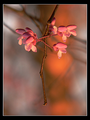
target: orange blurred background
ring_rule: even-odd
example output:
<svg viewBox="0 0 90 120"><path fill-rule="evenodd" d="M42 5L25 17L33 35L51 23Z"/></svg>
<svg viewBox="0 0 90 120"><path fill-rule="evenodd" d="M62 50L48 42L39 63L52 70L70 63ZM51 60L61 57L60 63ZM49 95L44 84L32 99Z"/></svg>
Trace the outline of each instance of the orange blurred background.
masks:
<svg viewBox="0 0 90 120"><path fill-rule="evenodd" d="M79 41L73 37L67 38L66 45L67 43L67 53L62 55L62 56L59 60L57 56L57 52L51 51L47 47L47 57L44 64L44 71L45 87L47 99L47 105L43 107L43 94L42 83L41 79L39 75L41 64L43 53L43 48L44 44L42 43L38 44L38 49L37 53L29 52L25 51L24 46L19 46L17 41L18 35L14 33L5 26L3 26L3 63L3 115L23 115L27 116L36 115L65 115L63 116L69 115L69 116L73 115L77 116L78 115L82 115L86 116L87 114L87 59L87 55L86 51L87 45L86 46L87 38L87 4L59 4L58 8L55 15L56 21L55 25L58 27L61 25L68 26L66 25L74 24L77 26L76 30L77 34L77 38L84 42ZM18 28L30 27L37 35L39 39L42 35L40 31L33 21L21 12L15 12L23 10L22 9L21 5L17 4L8 4L3 6L3 21L10 27L14 30ZM35 4L29 5L25 4L24 7L27 13L34 17L38 17L41 23L39 23L41 29L43 30L44 27L51 14L54 9L55 5L53 4L46 5L33 5ZM59 42L63 42L60 36L56 35L58 36L53 36L47 39L47 43L52 47L55 43Z"/></svg>

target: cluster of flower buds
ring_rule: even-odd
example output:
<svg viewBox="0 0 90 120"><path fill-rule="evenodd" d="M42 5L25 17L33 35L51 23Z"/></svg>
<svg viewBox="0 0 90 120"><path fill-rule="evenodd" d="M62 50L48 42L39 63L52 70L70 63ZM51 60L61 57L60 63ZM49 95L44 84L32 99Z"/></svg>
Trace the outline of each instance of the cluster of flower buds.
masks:
<svg viewBox="0 0 90 120"><path fill-rule="evenodd" d="M78 26L74 25L63 26L59 26L58 29L55 25L55 20L56 22L55 18L56 17L54 17L49 27L49 31L50 33L53 32L53 34L57 34L62 37L62 38L65 43L68 36L69 38L71 34L75 36L76 36L76 31L72 29L74 29Z"/></svg>
<svg viewBox="0 0 90 120"><path fill-rule="evenodd" d="M37 37L36 33L33 32L30 28L26 27L24 31L24 29L16 29L16 32L21 35L18 39L19 40L18 44L21 45L23 44L21 43L25 44L25 50L28 51L32 50L33 52L37 52L37 50L36 46L35 46L38 41L37 42ZM25 32L25 30L26 30L26 31Z"/></svg>
<svg viewBox="0 0 90 120"><path fill-rule="evenodd" d="M44 38L43 37L38 39L37 34L33 32L30 28L26 27L24 31L24 29L16 29L16 32L21 35L18 39L19 40L18 44L21 45L23 44L21 43L25 44L25 50L28 51L32 50L33 52L37 52L36 43L40 41L42 41L40 40ZM76 27L76 25L61 26L58 27L58 29L55 25L55 21L56 21L55 17L54 17L49 27L49 34L53 35L57 35L61 36L64 42L66 42L67 37L70 37L71 34L75 36L76 36L76 31L72 29L75 29ZM58 51L58 52L57 54L59 59L61 58L62 54L62 53L66 53L66 49L64 48L67 48L67 45L63 43L59 42L55 44L54 44L52 48L55 50L53 51ZM44 37L45 39L45 36Z"/></svg>

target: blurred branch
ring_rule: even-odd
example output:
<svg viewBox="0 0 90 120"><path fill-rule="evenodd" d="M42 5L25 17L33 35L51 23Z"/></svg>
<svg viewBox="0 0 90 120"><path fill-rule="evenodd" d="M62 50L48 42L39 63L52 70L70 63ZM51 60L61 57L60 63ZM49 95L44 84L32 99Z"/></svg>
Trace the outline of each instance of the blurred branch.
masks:
<svg viewBox="0 0 90 120"><path fill-rule="evenodd" d="M44 62L47 56L46 49L46 45L45 43L44 45L44 54L42 60L40 72L40 76L42 80L43 89L44 99L44 105L48 104L47 103L46 95L45 90L44 82L43 71ZM57 9L58 5L56 5L48 21L47 20L46 28L45 32L43 36L47 36L48 35L49 27L50 24L54 16ZM46 43L46 38L45 38L42 40Z"/></svg>
<svg viewBox="0 0 90 120"><path fill-rule="evenodd" d="M15 31L4 22L3 21L3 25L13 32L13 33L17 34Z"/></svg>
<svg viewBox="0 0 90 120"><path fill-rule="evenodd" d="M80 59L74 55L72 53L72 57L76 60L85 64L86 64L86 61L84 61L81 59Z"/></svg>
<svg viewBox="0 0 90 120"><path fill-rule="evenodd" d="M26 13L25 8L24 9L23 5L20 4L20 5L22 8L24 13L28 15L31 19L34 19L39 22L42 23L42 21L38 18L36 16L32 16Z"/></svg>
<svg viewBox="0 0 90 120"><path fill-rule="evenodd" d="M68 46L69 46L67 50L72 56L74 59L85 64L86 64L86 60L85 62L81 57L81 59L72 53L70 49L81 50L79 51L86 52L86 48L82 48L78 46L75 47L73 44L73 46L69 44ZM75 40L79 42L84 44L86 47L86 40L81 39L76 37L70 36L74 39L71 40ZM78 49L78 47L79 47L79 48Z"/></svg>
<svg viewBox="0 0 90 120"><path fill-rule="evenodd" d="M86 64L86 61L84 61L72 53L71 54L71 50L68 49L68 52L72 55L73 59L83 63Z"/></svg>
<svg viewBox="0 0 90 120"><path fill-rule="evenodd" d="M40 27L36 21L39 21L37 22L41 23L40 19L39 19L28 14L27 13L22 5L20 5L22 8L22 10L20 11L10 7L6 5L4 5L5 7L15 12L19 15L22 13L24 14L31 19L32 19L32 20L36 25L42 34L42 31Z"/></svg>
<svg viewBox="0 0 90 120"><path fill-rule="evenodd" d="M69 49L74 49L79 50L83 52L86 52L86 49L75 47L71 46L73 47L69 47Z"/></svg>
<svg viewBox="0 0 90 120"><path fill-rule="evenodd" d="M25 15L32 19L33 21L39 29L42 34L42 31L40 27L37 23L36 20L39 22L41 21L39 19L28 14L27 13L24 8L23 5L19 5L23 8L22 12L23 11Z"/></svg>
<svg viewBox="0 0 90 120"><path fill-rule="evenodd" d="M70 36L74 39L72 40L75 40L84 44L86 44L86 40L84 40L74 36Z"/></svg>
<svg viewBox="0 0 90 120"><path fill-rule="evenodd" d="M71 64L68 68L64 73L59 75L57 78L52 81L52 84L51 82L47 89L47 92L49 92L49 91L52 87L55 83L56 85L56 82L59 82L59 79L62 83L64 79L69 72L73 66L75 62L74 59Z"/></svg>

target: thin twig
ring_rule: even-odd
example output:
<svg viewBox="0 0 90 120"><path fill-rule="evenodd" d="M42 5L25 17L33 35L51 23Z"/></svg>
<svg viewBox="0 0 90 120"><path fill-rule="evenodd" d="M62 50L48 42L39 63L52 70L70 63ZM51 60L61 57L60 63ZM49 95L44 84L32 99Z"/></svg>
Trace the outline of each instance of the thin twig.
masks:
<svg viewBox="0 0 90 120"><path fill-rule="evenodd" d="M44 62L47 56L46 49L46 45L45 43L44 46L44 54L42 60L40 72L40 76L42 80L43 89L44 99L44 104L42 105L46 105L47 104L47 100L46 96L44 83L43 70ZM57 9L58 5L56 5L48 21L47 22L46 28L45 32L43 36L47 36L47 34L48 36L49 26L54 16ZM46 38L45 38L42 40L46 43Z"/></svg>
<svg viewBox="0 0 90 120"><path fill-rule="evenodd" d="M51 34L44 36L40 38L39 39L39 40L49 37L59 35L57 34Z"/></svg>
<svg viewBox="0 0 90 120"><path fill-rule="evenodd" d="M44 37L46 40L47 37L56 36L58 34L51 34L44 36L36 40L39 40L38 44L39 42L43 42L46 46L50 48L50 50L52 50L52 46L51 48L47 43L43 41Z"/></svg>
<svg viewBox="0 0 90 120"><path fill-rule="evenodd" d="M52 50L52 46L51 48L47 43L42 40L39 41L42 42L43 42L46 46Z"/></svg>

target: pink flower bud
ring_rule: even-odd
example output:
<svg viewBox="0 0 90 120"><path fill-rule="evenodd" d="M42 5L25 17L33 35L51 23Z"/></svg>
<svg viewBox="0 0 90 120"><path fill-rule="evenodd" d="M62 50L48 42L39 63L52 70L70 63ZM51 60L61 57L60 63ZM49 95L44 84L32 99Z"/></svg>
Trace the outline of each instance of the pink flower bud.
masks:
<svg viewBox="0 0 90 120"><path fill-rule="evenodd" d="M59 42L58 43L53 45L53 49L56 51L58 51L58 53L57 53L59 60L61 58L62 54L62 53L66 53L66 49L64 48L67 48L67 45L63 43Z"/></svg>
<svg viewBox="0 0 90 120"><path fill-rule="evenodd" d="M22 34L26 31L23 29L16 29L16 31L18 34Z"/></svg>

